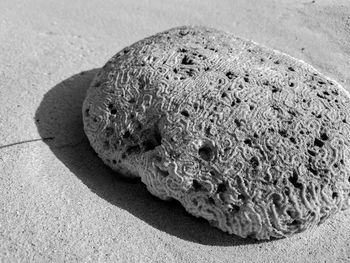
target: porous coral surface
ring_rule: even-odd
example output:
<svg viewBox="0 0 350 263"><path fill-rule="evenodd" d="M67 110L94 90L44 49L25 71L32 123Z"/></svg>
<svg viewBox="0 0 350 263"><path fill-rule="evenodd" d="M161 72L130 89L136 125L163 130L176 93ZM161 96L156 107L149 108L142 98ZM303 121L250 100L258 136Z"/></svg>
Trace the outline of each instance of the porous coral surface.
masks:
<svg viewBox="0 0 350 263"><path fill-rule="evenodd" d="M177 199L190 214L207 219L213 226L232 234L259 239L279 238L303 231L321 223L330 216L349 206L350 184L349 158L350 152L350 95L336 82L324 76L312 67L287 55L212 28L184 26L153 35L125 48L110 59L97 75L88 91L83 107L84 129L93 148L107 165L124 176L140 177L152 194L164 200Z"/></svg>

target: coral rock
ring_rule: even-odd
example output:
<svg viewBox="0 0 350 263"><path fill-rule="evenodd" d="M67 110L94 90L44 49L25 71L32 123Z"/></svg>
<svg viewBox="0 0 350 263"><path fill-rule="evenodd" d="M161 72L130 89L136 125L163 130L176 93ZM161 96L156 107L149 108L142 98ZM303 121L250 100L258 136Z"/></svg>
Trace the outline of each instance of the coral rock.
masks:
<svg viewBox="0 0 350 263"><path fill-rule="evenodd" d="M211 28L183 26L154 35L125 48L110 59L97 75L88 91L83 106L84 129L93 148L107 165L124 176L139 177L152 194L164 200L176 199L194 216L205 218L213 225L224 231L243 237L252 237L258 239L280 238L300 232L319 224L342 209L349 207L350 179L350 104L349 93L335 81L326 77L307 64L280 52Z"/></svg>

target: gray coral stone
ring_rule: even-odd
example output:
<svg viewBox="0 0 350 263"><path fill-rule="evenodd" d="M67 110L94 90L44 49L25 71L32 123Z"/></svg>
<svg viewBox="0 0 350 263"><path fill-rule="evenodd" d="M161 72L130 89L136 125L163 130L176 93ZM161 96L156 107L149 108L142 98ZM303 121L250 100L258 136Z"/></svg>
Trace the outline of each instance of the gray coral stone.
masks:
<svg viewBox="0 0 350 263"><path fill-rule="evenodd" d="M307 64L289 56L224 32L209 28L184 26L153 35L125 48L110 59L97 75L88 91L83 106L83 118L85 132L93 148L107 165L124 176L139 177L152 194L164 200L177 199L191 215L205 218L213 225L231 234L259 239L279 238L303 231L319 224L339 211L349 207L350 179L350 104L349 93L336 82L326 77Z"/></svg>

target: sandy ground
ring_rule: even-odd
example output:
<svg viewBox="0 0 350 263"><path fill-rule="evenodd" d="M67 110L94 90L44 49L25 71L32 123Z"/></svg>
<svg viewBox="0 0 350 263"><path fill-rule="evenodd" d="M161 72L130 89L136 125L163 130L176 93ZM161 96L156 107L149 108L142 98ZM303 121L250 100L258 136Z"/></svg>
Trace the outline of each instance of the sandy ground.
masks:
<svg viewBox="0 0 350 263"><path fill-rule="evenodd" d="M149 35L176 26L188 24L200 24L214 27L232 32L239 36L256 41L306 61L341 83L350 91L350 1L276 1L248 0L206 1L200 0L188 1L160 0L156 1L38 0L0 0L0 252L0 262L287 262L350 262L350 211L341 213L320 227L288 239L265 242L256 242L228 235L209 226L207 222L187 215L179 205L160 201L150 195L142 184L123 180L102 164L92 150L83 132L80 109L87 88L96 70L121 48Z"/></svg>

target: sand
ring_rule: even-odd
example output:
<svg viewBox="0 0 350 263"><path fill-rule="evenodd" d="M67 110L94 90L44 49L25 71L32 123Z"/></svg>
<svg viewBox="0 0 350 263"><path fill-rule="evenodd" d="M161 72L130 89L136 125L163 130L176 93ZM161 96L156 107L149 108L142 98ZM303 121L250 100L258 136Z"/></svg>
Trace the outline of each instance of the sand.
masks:
<svg viewBox="0 0 350 263"><path fill-rule="evenodd" d="M188 215L180 205L159 200L149 194L142 183L122 179L103 164L90 147L82 129L81 106L87 88L96 70L120 49L142 38L172 27L188 24L205 25L228 31L287 53L311 64L320 71L340 82L350 92L350 1L308 1L245 1L205 1L201 0L183 1L160 0L156 1L92 1L0 0L0 225L0 262L350 262L350 210L340 213L319 227L287 239L259 242L231 236L209 226L207 222Z"/></svg>

